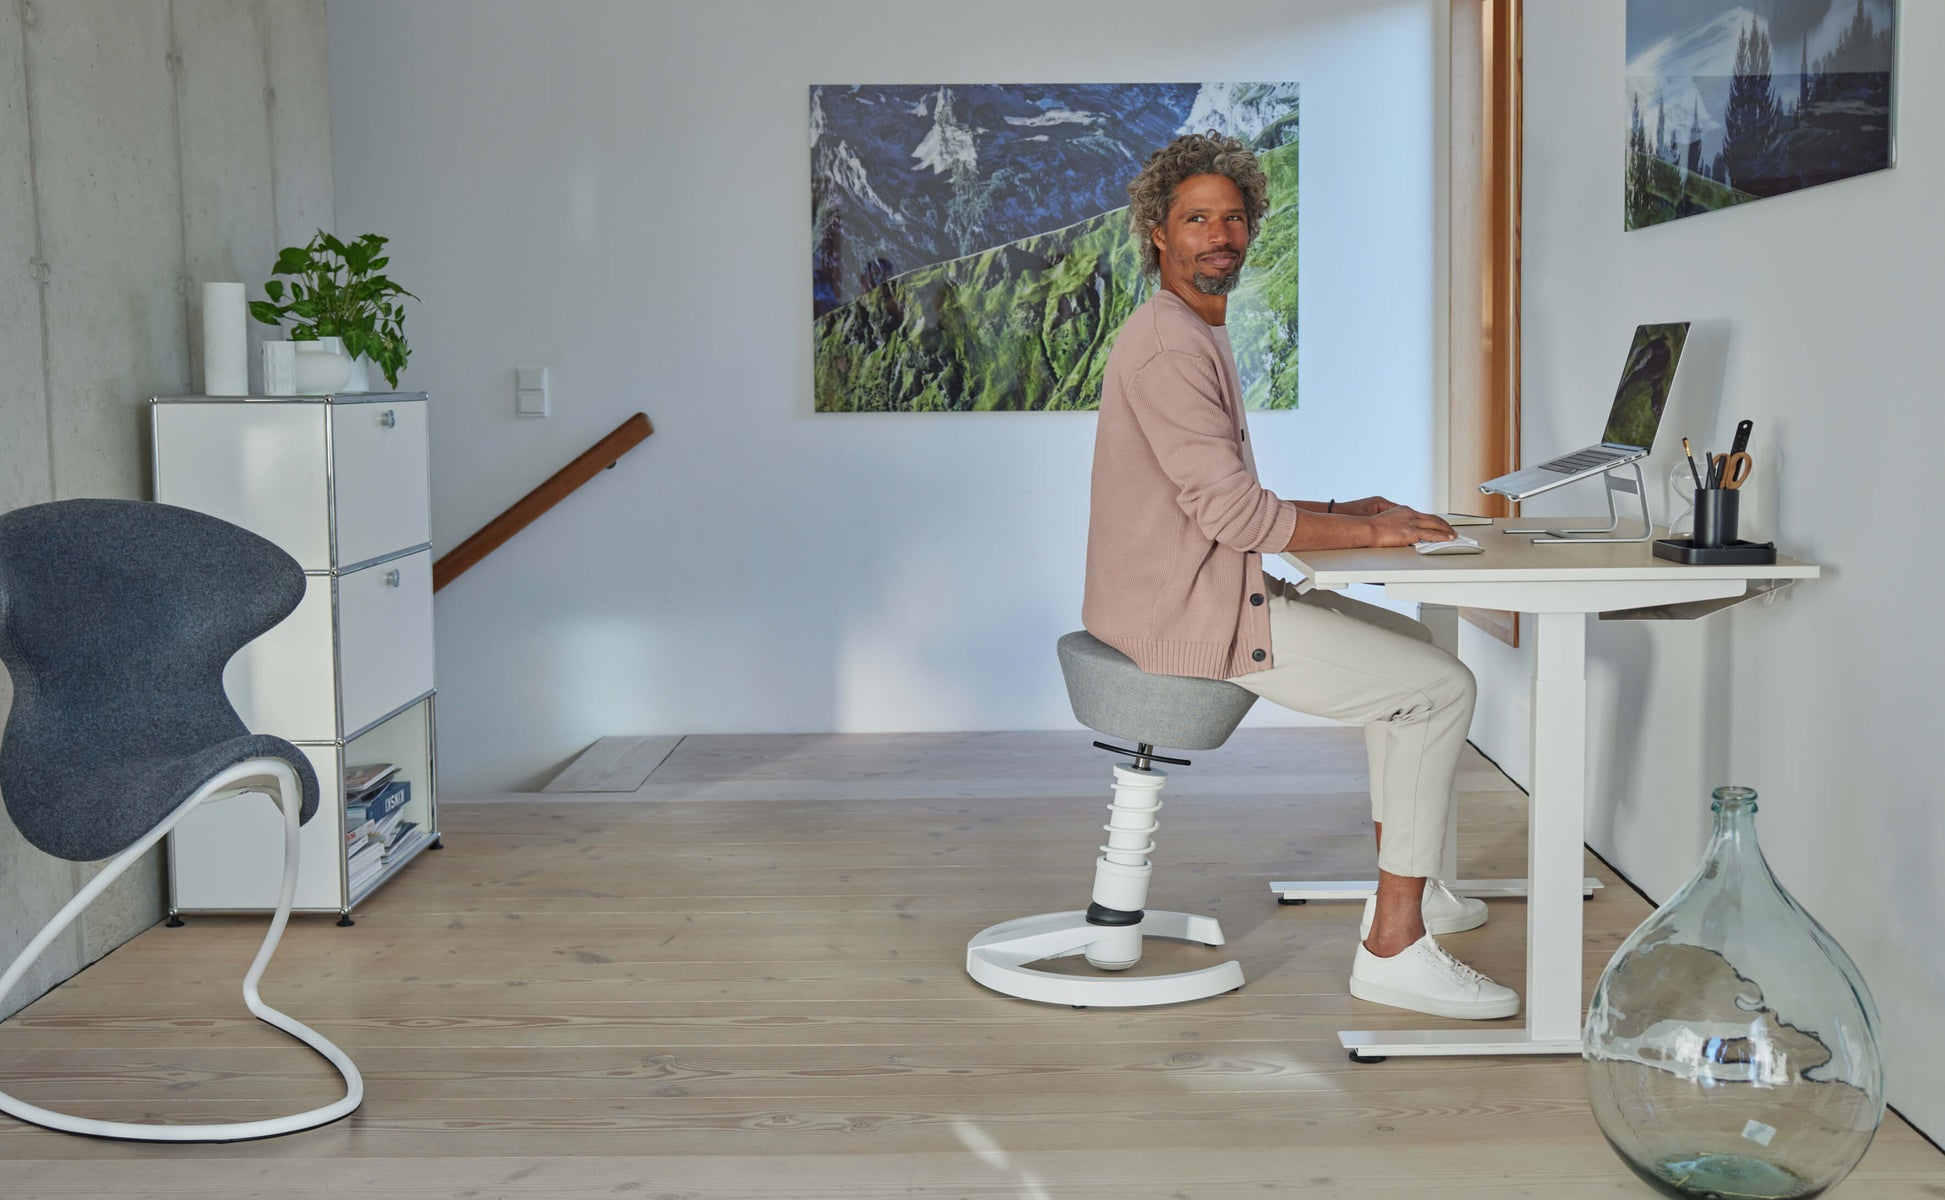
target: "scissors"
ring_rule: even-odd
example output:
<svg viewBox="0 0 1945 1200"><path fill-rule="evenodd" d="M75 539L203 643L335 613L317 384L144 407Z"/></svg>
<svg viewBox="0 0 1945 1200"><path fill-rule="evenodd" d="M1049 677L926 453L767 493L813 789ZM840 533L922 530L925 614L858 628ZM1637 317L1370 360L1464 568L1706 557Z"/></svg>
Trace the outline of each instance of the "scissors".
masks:
<svg viewBox="0 0 1945 1200"><path fill-rule="evenodd" d="M1739 489L1748 479L1753 471L1753 461L1749 453L1737 451L1726 455L1716 455L1714 459L1715 477L1718 487L1731 490Z"/></svg>

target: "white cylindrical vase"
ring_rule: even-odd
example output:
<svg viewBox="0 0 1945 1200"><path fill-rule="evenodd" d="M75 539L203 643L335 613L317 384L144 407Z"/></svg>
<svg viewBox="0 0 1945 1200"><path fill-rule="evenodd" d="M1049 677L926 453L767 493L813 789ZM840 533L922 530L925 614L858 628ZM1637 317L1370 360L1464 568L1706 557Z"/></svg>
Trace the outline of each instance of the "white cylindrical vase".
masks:
<svg viewBox="0 0 1945 1200"><path fill-rule="evenodd" d="M212 396L241 396L249 393L247 320L244 283L236 282L207 282L202 285L202 313L204 394Z"/></svg>

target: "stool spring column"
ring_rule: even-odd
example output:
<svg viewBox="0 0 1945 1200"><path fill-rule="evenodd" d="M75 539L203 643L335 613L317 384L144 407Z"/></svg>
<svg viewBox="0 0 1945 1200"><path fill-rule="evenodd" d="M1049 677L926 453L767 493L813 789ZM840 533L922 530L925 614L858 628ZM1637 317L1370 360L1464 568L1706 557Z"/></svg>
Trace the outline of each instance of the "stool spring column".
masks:
<svg viewBox="0 0 1945 1200"><path fill-rule="evenodd" d="M1141 958L1141 929L1152 870L1153 835L1159 828L1156 816L1163 805L1160 797L1168 776L1148 768L1152 746L1139 745L1135 767L1114 766L1115 783L1110 822L1102 828L1110 835L1100 851L1087 923L1101 927L1101 937L1086 948L1085 957L1092 965L1105 970L1126 970Z"/></svg>

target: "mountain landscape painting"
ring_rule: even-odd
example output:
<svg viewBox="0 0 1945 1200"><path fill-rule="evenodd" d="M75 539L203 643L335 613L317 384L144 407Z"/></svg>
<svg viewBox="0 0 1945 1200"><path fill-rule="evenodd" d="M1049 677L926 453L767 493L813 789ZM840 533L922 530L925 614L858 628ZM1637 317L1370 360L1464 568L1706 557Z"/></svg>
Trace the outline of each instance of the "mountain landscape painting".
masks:
<svg viewBox="0 0 1945 1200"><path fill-rule="evenodd" d="M1624 180L1624 229L1636 229L1891 167L1895 45L1895 0L1628 0L1626 85L1628 106Z"/></svg>
<svg viewBox="0 0 1945 1200"><path fill-rule="evenodd" d="M1127 221L1127 187L1150 154L1181 133L1215 131L1242 139L1256 149L1270 182L1270 206L1228 308L1228 327L1248 407L1290 409L1297 403L1298 88L1295 83L1180 84L824 85L810 88L814 405L820 413L1096 409L1112 335L1150 291Z"/></svg>

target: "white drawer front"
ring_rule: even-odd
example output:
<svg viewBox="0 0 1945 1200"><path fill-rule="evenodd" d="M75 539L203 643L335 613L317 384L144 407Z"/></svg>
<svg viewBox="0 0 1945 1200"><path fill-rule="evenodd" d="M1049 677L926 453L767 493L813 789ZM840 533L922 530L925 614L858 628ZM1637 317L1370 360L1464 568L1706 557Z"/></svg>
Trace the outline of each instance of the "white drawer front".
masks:
<svg viewBox="0 0 1945 1200"><path fill-rule="evenodd" d="M344 735L349 735L433 688L434 660L430 550L421 552L338 577L340 689Z"/></svg>
<svg viewBox="0 0 1945 1200"><path fill-rule="evenodd" d="M417 400L332 405L330 412L336 525L335 566L344 567L429 542L429 512L426 402Z"/></svg>
<svg viewBox="0 0 1945 1200"><path fill-rule="evenodd" d="M217 516L264 536L291 554L307 571L330 568L325 444L326 405L320 404L166 403L154 405L155 500Z"/></svg>
<svg viewBox="0 0 1945 1200"><path fill-rule="evenodd" d="M332 650L332 592L330 576L307 576L305 593L297 608L280 623L244 647L226 665L223 682L232 705L251 732L269 734L295 741L322 741L337 738L336 679Z"/></svg>

